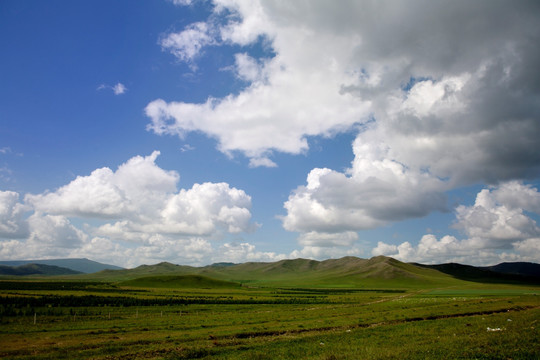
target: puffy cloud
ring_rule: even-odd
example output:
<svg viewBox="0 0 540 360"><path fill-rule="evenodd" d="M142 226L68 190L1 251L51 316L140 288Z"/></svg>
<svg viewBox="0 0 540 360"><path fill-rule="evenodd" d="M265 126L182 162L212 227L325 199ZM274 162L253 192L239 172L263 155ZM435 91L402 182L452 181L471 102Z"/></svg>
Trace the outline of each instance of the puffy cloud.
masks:
<svg viewBox="0 0 540 360"><path fill-rule="evenodd" d="M264 80L263 74L264 66L258 63L258 61L246 53L235 54L236 74L241 79L249 82L260 81Z"/></svg>
<svg viewBox="0 0 540 360"><path fill-rule="evenodd" d="M491 196L495 201L495 203L502 204L509 209L523 209L523 210L540 214L540 192L530 184L525 184L518 181L511 181L502 184L496 187L491 190ZM488 200L488 203L492 206L494 200ZM484 199L490 195L485 193Z"/></svg>
<svg viewBox="0 0 540 360"><path fill-rule="evenodd" d="M380 242L372 251L372 256L383 255L390 256L405 262L416 262L430 264L436 264L452 262L477 265L491 265L507 261L515 262L520 261L539 262L540 256L539 238L533 238L512 243L510 248L505 249L502 251L485 239L481 238L473 238L460 240L452 236L444 236L439 240L435 235L429 234L422 237L417 246L414 246L408 242L404 242L397 246Z"/></svg>
<svg viewBox="0 0 540 360"><path fill-rule="evenodd" d="M119 95L124 94L127 90L126 86L121 83L117 83L117 84L113 86L113 91L115 95Z"/></svg>
<svg viewBox="0 0 540 360"><path fill-rule="evenodd" d="M452 261L486 265L504 261L540 261L540 249L539 240L540 230L535 221L523 211L527 210L539 214L538 207L539 192L531 186L516 181L512 181L493 188L481 190L477 195L475 204L471 206L457 206L455 227L462 230L467 237L461 240L449 235L443 237L439 240L435 235L429 234L423 236L416 247L412 246L408 241L396 246L381 242L372 250L372 255L385 255L392 256L404 261L411 261L433 263L439 263Z"/></svg>
<svg viewBox="0 0 540 360"><path fill-rule="evenodd" d="M210 98L205 103L166 102L160 99L151 102L146 108L146 113L151 120L148 129L158 134L169 134L182 136L187 132L200 131L217 140L219 150L230 155L238 151L251 159L250 166L276 166L269 158L273 150L297 155L308 150L307 137L317 135L328 136L349 129L368 115L368 105L358 97L341 92L341 87L349 81L348 65L336 60L345 57L350 57L351 37L335 38L308 31L300 31L302 24L288 24L292 27L276 26L277 19L270 15L264 4L257 2L216 2L216 14L225 9L237 15L220 27L219 38L220 43L246 45L255 42L263 35L271 42L271 47L278 55L263 61L256 60L244 52L235 55L236 75L250 84L237 95L230 95L220 99ZM297 44L305 44L300 52ZM320 51L321 47L327 49L323 55ZM187 60L186 56L180 55L181 59Z"/></svg>
<svg viewBox="0 0 540 360"><path fill-rule="evenodd" d="M208 240L222 238L227 235L253 231L259 225L251 222L251 198L244 191L231 187L226 183L211 183L195 184L189 189L176 189L179 178L178 172L163 170L155 162L160 152L156 151L147 157L135 156L119 166L116 171L106 168L96 169L88 176L79 176L68 184L52 192L25 195L25 204L18 203L19 194L7 191L0 192L0 238L10 239L0 243L0 255L19 258L30 257L82 256L119 262L119 257L131 256L123 265L139 264L144 261L157 261L174 260L186 263L201 263L212 258L214 251ZM92 224L72 225L71 218L84 221L91 220Z"/></svg>
<svg viewBox="0 0 540 360"><path fill-rule="evenodd" d="M515 254L509 253L511 254L506 253L504 254L508 260L504 261L522 261L539 262L540 256L540 238L532 238L517 242L513 244L515 250L519 256L515 256Z"/></svg>
<svg viewBox="0 0 540 360"><path fill-rule="evenodd" d="M460 241L451 236L445 236L439 240L433 235L429 234L423 236L416 247L408 242L404 242L396 246L379 241L377 247L372 250L373 256L382 255L391 256L402 261L410 262L431 263L458 262L470 262L471 260L475 263L481 261L485 261L485 257L479 257L480 248L474 245L474 241Z"/></svg>
<svg viewBox="0 0 540 360"><path fill-rule="evenodd" d="M28 255L35 256L35 255L32 251L28 251L29 249L23 241L12 239L13 240L0 241L0 256L4 259L24 259L28 258Z"/></svg>
<svg viewBox="0 0 540 360"><path fill-rule="evenodd" d="M136 156L120 166L116 172L108 168L95 169L89 176L79 176L73 181L54 192L35 195L26 195L25 200L29 203L38 211L71 216L112 218L141 216L146 212L151 212L157 206L164 201L167 195L175 191L179 176L176 172L163 170L154 163L160 151L154 151L151 155L146 157Z"/></svg>
<svg viewBox="0 0 540 360"><path fill-rule="evenodd" d="M254 245L249 243L224 243L219 249L214 256L213 261L216 262L227 262L240 263L252 261L262 262L277 261L286 258L286 255L282 254L277 254L273 252L265 252L257 251Z"/></svg>
<svg viewBox="0 0 540 360"><path fill-rule="evenodd" d="M504 183L493 190L484 189L478 193L474 206L458 206L456 210L456 222L455 227L461 229L469 238L481 238L488 239L493 247L509 248L513 242L540 236L540 229L534 220L524 213L524 210L534 211L540 214L540 193L529 185L524 185L517 182ZM521 205L525 207L516 207Z"/></svg>
<svg viewBox="0 0 540 360"><path fill-rule="evenodd" d="M52 247L61 249L63 250L67 248L75 248L81 245L86 240L86 234L71 224L71 222L66 217L58 215L44 215L40 213L34 213L28 220L31 231L27 244L31 244L38 248L44 249ZM46 250L42 252L49 253Z"/></svg>
<svg viewBox="0 0 540 360"><path fill-rule="evenodd" d="M79 247L87 240L88 236L81 230L72 225L70 221L66 217L57 215L48 215L40 213L34 213L27 219L27 225L29 232L25 238L13 239L6 241L0 241L0 256L4 258L19 259L34 259L56 257L67 257L72 250Z"/></svg>
<svg viewBox="0 0 540 360"><path fill-rule="evenodd" d="M159 207L145 210L153 210L155 217L138 218L134 220L122 220L112 224L108 223L98 228L98 233L102 236L108 236L144 242L154 233L166 234L210 236L220 229L230 233L236 233L254 230L257 225L251 224L251 214L249 210L251 206L251 199L244 191L229 187L226 183L205 183L194 185L190 190L183 189L176 194L169 196Z"/></svg>
<svg viewBox="0 0 540 360"><path fill-rule="evenodd" d="M390 254L394 255L398 253L396 245L388 244L380 241L377 243L377 247L373 248L372 250L372 254L373 256L386 255L390 255Z"/></svg>
<svg viewBox="0 0 540 360"><path fill-rule="evenodd" d="M154 163L160 152L156 151L146 157L136 156L119 166L115 172L108 168L97 169L88 176L81 176L54 192L35 195L27 195L26 200L38 211L69 216L106 218L115 218L119 221L102 225L98 231L101 236L105 235L145 240L155 233L186 235L210 235L220 228L227 232L234 233L251 230L253 226L250 222L251 199L244 191L232 188L227 183L214 183L194 184L191 189L177 191L176 186L179 179L178 173L162 169Z"/></svg>
<svg viewBox="0 0 540 360"><path fill-rule="evenodd" d="M358 238L356 231L379 227L394 221L399 221L424 216L433 211L446 211L446 198L444 194L447 184L426 172L406 166L390 156L390 150L383 141L377 143L368 141L372 132L368 130L358 136L353 145L355 157L351 168L342 173L327 169L312 169L307 178L307 184L296 189L284 204L287 214L282 217L283 225L286 230L301 232L298 240L301 245L324 247L351 247Z"/></svg>
<svg viewBox="0 0 540 360"><path fill-rule="evenodd" d="M24 217L25 212L29 210L28 207L18 202L19 198L19 194L11 191L0 191L0 238L19 238L29 236L27 223Z"/></svg>
<svg viewBox="0 0 540 360"><path fill-rule="evenodd" d="M355 154L353 165L345 174L328 169L313 169L307 177L307 185L297 188L284 205L288 215L283 217L283 224L286 230L305 232L315 231L328 232L356 231L378 227L392 221L397 221L426 215L435 210L445 211L446 199L442 192L446 187L445 183L417 169L409 168L390 157L388 148L382 143L363 142L364 136L369 137L369 131L358 137L353 146Z"/></svg>
<svg viewBox="0 0 540 360"><path fill-rule="evenodd" d="M215 44L215 40L211 33L212 29L211 26L204 22L199 22L189 25L184 31L177 33L172 33L163 38L160 42L163 49L171 51L176 57L183 61L193 64L193 60L197 57L204 46Z"/></svg>

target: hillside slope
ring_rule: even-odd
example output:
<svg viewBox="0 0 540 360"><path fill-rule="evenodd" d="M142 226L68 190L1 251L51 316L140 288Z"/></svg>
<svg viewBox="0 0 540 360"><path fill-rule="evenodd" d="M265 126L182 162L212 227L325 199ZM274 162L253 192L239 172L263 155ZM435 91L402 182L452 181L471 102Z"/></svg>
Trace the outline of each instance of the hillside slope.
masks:
<svg viewBox="0 0 540 360"><path fill-rule="evenodd" d="M284 260L273 263L247 263L228 267L217 273L207 273L215 277L244 282L276 286L356 287L420 287L430 284L445 283L458 283L458 280L432 269L427 269L410 264L403 263L392 258L381 256L368 259L362 259L354 257L347 257L322 261L309 260L305 259Z"/></svg>
<svg viewBox="0 0 540 360"><path fill-rule="evenodd" d="M124 281L139 278L143 276L199 275L214 279L239 283L255 286L290 287L326 287L395 288L419 288L424 286L441 284L446 285L460 284L461 281L439 271L401 262L392 258L381 256L368 259L349 257L320 261L305 259L283 260L269 263L255 262L223 266L190 267L164 263L153 265L143 265L134 269L114 271L106 271L85 276L89 278L112 281Z"/></svg>

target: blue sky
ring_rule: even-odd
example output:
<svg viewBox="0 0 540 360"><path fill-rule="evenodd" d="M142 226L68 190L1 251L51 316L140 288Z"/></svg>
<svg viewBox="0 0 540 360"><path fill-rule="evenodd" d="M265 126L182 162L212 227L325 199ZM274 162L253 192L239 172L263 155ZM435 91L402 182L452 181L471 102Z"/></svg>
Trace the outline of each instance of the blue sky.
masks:
<svg viewBox="0 0 540 360"><path fill-rule="evenodd" d="M322 259L352 255L366 258L383 254L403 260L428 263L457 262L478 265L510 261L540 261L540 194L538 190L540 163L540 78L536 66L540 61L540 10L536 2L458 1L442 4L423 1L349 1L277 2L230 0L124 1L50 1L5 0L0 3L0 259L85 257L127 267L164 261L198 266L216 262L270 261L298 257Z"/></svg>

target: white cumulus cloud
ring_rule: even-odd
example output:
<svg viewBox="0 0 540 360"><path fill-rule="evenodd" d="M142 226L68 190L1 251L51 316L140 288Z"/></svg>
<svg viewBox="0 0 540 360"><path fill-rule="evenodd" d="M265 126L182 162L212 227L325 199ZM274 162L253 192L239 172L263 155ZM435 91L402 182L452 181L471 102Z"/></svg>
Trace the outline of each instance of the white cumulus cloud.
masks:
<svg viewBox="0 0 540 360"><path fill-rule="evenodd" d="M0 238L19 238L29 236L27 223L24 217L25 213L30 209L19 201L19 194L12 191L0 191Z"/></svg>
<svg viewBox="0 0 540 360"><path fill-rule="evenodd" d="M533 218L528 215L526 211L539 214L538 204L540 194L536 188L516 181L511 181L492 188L481 190L477 195L474 205L470 206L459 205L456 209L456 220L455 227L463 231L465 238L460 240L453 236L443 236L440 240L433 234L423 235L416 247L407 242L396 245L388 244L381 241L372 251L372 255L384 255L393 256L404 261L439 263L452 261L488 265L503 261L540 261L540 247L539 243L540 229Z"/></svg>
<svg viewBox="0 0 540 360"><path fill-rule="evenodd" d="M310 231L327 232L357 231L379 227L391 221L398 221L423 216L435 210L445 211L446 199L443 193L446 187L445 183L419 169L409 168L391 157L388 149L383 142L376 143L362 140L373 135L371 131L366 131L357 138L353 146L356 155L351 168L344 173L337 172L329 169L313 169L307 177L307 185L298 187L284 204L287 214L282 219L286 230L310 233Z"/></svg>
<svg viewBox="0 0 540 360"><path fill-rule="evenodd" d="M151 120L148 129L158 134L169 134L181 136L192 131L200 131L217 140L219 150L231 156L237 151L250 158L250 166L276 166L269 158L273 151L298 154L309 150L307 136L330 136L338 132L347 130L367 117L368 113L367 104L356 96L341 92L342 86L350 81L349 65L343 57L350 58L351 38L344 36L336 38L308 31L301 31L302 24L290 23L291 27L280 26L265 4L255 2L215 2L215 15L219 16L225 9L237 15L220 27L212 41L201 35L204 40L182 40L181 46L171 47L171 51L181 60L190 61L200 51L203 44L211 43L247 45L256 42L261 36L270 40L272 48L278 55L262 60L256 60L244 52L236 53L235 58L237 76L249 83L245 90L236 95L230 95L223 98L209 98L205 103L166 102L160 99L152 101L146 108L146 114ZM167 39L183 39L193 32L207 35L211 20L205 25L194 23L179 33L170 34ZM321 47L325 49L325 53L320 52ZM345 64L335 59L341 58Z"/></svg>
<svg viewBox="0 0 540 360"><path fill-rule="evenodd" d="M210 240L223 238L227 234L236 234L253 231L259 226L251 220L251 197L242 190L232 187L226 183L209 183L195 184L189 189L177 189L180 177L177 172L164 170L155 163L160 151L155 151L149 156L135 156L119 166L115 171L108 168L95 169L90 175L80 176L54 191L24 196L24 203L20 203L18 192L0 191L0 239L0 255L13 258L54 257L91 257L129 265L138 265L144 262L172 260L185 263L201 264L211 260L217 250L211 245Z"/></svg>

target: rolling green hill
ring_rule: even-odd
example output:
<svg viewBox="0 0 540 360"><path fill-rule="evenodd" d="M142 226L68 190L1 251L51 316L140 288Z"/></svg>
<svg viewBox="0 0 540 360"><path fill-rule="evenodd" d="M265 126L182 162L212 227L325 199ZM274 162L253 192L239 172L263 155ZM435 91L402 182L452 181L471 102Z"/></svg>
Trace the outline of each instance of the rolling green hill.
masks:
<svg viewBox="0 0 540 360"><path fill-rule="evenodd" d="M152 275L178 275L197 274L200 272L200 268L193 267L189 266L177 265L166 262L162 262L154 265L141 265L133 269L113 270L104 270L91 274L86 274L77 276L86 280L117 281L124 281Z"/></svg>
<svg viewBox="0 0 540 360"><path fill-rule="evenodd" d="M143 265L133 269L112 271L108 270L92 274L87 274L79 276L88 279L107 281L121 281L121 284L134 284L142 282L141 278L151 276L166 276L179 277L189 275L199 275L206 278L223 281L239 283L252 286L290 287L361 288L421 288L434 285L457 285L464 282L437 270L400 262L392 258L381 256L368 259L364 259L353 257L347 257L322 261L304 259L284 260L269 263L255 262L223 266L190 267L164 263L153 265ZM162 279L162 286L175 286L173 280ZM126 282L133 279L135 283Z"/></svg>
<svg viewBox="0 0 540 360"><path fill-rule="evenodd" d="M425 265L405 263L389 257L378 256L370 259L363 259L355 257L346 257L321 261L302 259L283 260L275 262L251 262L239 264L215 264L203 267L180 266L165 262L153 265L142 265L134 269L114 270L104 270L97 273L65 276L73 280L86 280L112 282L134 286L171 287L186 287L191 286L216 287L225 286L224 282L253 286L274 287L297 287L387 289L419 289L431 287L439 287L465 285L472 285L479 282L508 284L510 276L502 276L485 269L460 264ZM531 284L531 281L523 281L524 284ZM511 282L520 283L518 279Z"/></svg>
<svg viewBox="0 0 540 360"><path fill-rule="evenodd" d="M322 261L308 260L304 259L284 260L273 263L247 263L229 267L214 276L231 280L263 285L274 286L346 287L375 288L400 287L406 288L440 284L448 285L457 284L461 281L441 272L401 262L392 258L381 256L368 259L362 259L354 257L347 257Z"/></svg>

